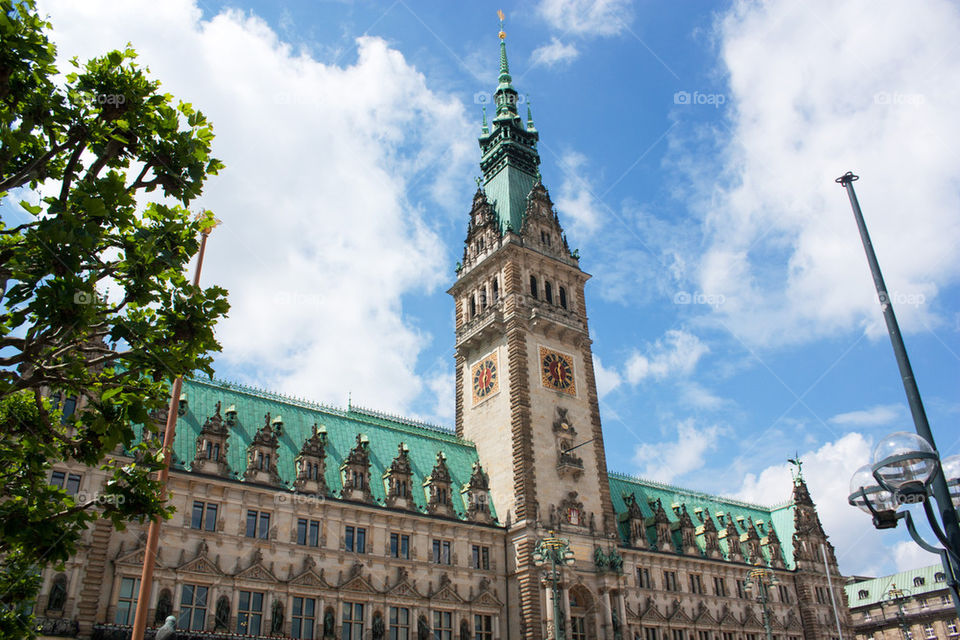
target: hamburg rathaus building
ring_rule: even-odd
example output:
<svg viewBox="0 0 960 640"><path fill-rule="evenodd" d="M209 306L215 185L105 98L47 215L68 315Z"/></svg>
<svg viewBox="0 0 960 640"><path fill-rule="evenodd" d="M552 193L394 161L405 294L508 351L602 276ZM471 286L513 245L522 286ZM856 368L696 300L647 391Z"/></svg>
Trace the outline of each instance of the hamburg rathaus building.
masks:
<svg viewBox="0 0 960 640"><path fill-rule="evenodd" d="M137 602L146 529L114 530L102 519L87 532L81 551L59 571L48 569L35 611L47 636L127 638L137 607L147 607L150 627L176 616L178 638L472 639L811 640L852 636L837 563L801 474L783 488L787 503L767 508L607 471L584 293L588 277L567 245L561 224L539 172L538 133L529 114L519 114L501 31L499 80L489 123L485 114L480 137L482 184L471 200L463 259L450 292L456 309L456 408L455 431L352 406L335 408L222 381L186 380L180 403L170 488L177 514L163 525L150 602ZM57 464L51 481L75 492L96 492L104 479L96 469Z"/></svg>

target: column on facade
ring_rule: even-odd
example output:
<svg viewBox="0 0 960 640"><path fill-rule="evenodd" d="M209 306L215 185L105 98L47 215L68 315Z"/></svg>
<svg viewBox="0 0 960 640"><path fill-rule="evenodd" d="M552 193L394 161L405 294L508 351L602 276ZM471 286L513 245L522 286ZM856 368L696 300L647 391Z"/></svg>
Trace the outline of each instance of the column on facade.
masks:
<svg viewBox="0 0 960 640"><path fill-rule="evenodd" d="M604 607L604 627L605 631L604 635L607 636L612 635L612 613L610 593L610 589L605 589L603 593Z"/></svg>
<svg viewBox="0 0 960 640"><path fill-rule="evenodd" d="M501 630L501 623L499 615L494 615L493 620L494 640L500 640L502 635Z"/></svg>
<svg viewBox="0 0 960 640"><path fill-rule="evenodd" d="M619 611L619 617L622 630L623 629L628 629L625 602L625 596L622 589L618 590L616 603ZM626 632L623 637L626 637Z"/></svg>
<svg viewBox="0 0 960 640"><path fill-rule="evenodd" d="M554 617L553 592L551 584L544 582L540 582L544 587L546 598L546 611L547 633L548 637L552 638L556 638L556 629Z"/></svg>
<svg viewBox="0 0 960 640"><path fill-rule="evenodd" d="M569 592L569 586L565 583L562 588L563 620L565 632L568 638L569 637L572 623L571 614Z"/></svg>

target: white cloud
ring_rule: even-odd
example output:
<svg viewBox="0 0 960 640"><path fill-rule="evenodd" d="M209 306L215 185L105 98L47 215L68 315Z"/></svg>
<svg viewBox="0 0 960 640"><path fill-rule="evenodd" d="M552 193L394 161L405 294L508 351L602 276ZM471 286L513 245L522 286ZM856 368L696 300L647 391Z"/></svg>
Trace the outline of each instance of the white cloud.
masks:
<svg viewBox="0 0 960 640"><path fill-rule="evenodd" d="M692 372L700 358L710 350L697 336L681 330L670 329L666 332L663 338L648 346L645 355L635 350L626 363L626 379L634 385L648 378L659 380L676 375L686 375Z"/></svg>
<svg viewBox="0 0 960 640"><path fill-rule="evenodd" d="M535 66L541 64L551 67L569 64L579 56L579 52L575 45L569 43L565 44L561 42L557 37L553 36L549 44L544 44L533 51L531 55L532 61Z"/></svg>
<svg viewBox="0 0 960 640"><path fill-rule="evenodd" d="M721 155L726 186L703 185L702 208L708 245L699 266L701 290L723 294L727 302L716 312L740 338L754 344L796 343L861 327L878 336L885 330L847 197L833 179L850 169L861 175L857 192L898 314L906 329L937 322L936 293L960 277L955 248L960 242L960 181L954 169L960 144L960 49L955 48L955 35L960 29L960 10L955 3L936 0L917 6L894 2L864 5L782 0L761 3L738 1L717 26L722 60L730 77L727 104L733 131ZM697 150L691 175L696 176L707 155Z"/></svg>
<svg viewBox="0 0 960 640"><path fill-rule="evenodd" d="M880 405L867 409L848 412L835 415L828 419L829 423L845 426L864 427L888 425L904 417L903 405L893 404L891 405Z"/></svg>
<svg viewBox="0 0 960 640"><path fill-rule="evenodd" d="M555 205L562 217L563 222L571 238L583 240L587 239L597 231L603 218L598 201L594 198L591 186L584 177L584 167L587 162L586 156L577 152L568 152L563 155L559 164L563 172L563 179L555 199Z"/></svg>
<svg viewBox="0 0 960 640"><path fill-rule="evenodd" d="M710 425L699 429L691 418L677 424L676 440L656 443L646 443L635 446L634 462L640 469L639 473L644 477L663 482L670 483L687 473L704 467L706 453L716 449L718 438L725 431L718 425Z"/></svg>
<svg viewBox="0 0 960 640"><path fill-rule="evenodd" d="M621 385L622 379L620 375L612 368L608 369L603 366L599 356L595 353L593 356L596 384L599 398L602 399L609 393Z"/></svg>
<svg viewBox="0 0 960 640"><path fill-rule="evenodd" d="M909 541L903 541L896 544L893 551L897 572L910 570L928 566L935 564L940 565L938 557L924 550L911 540Z"/></svg>
<svg viewBox="0 0 960 640"><path fill-rule="evenodd" d="M692 381L688 381L678 385L683 401L688 404L696 408L708 410L717 410L729 406L732 402L717 395L699 383Z"/></svg>
<svg viewBox="0 0 960 640"><path fill-rule="evenodd" d="M894 544L897 539L895 535L875 530L868 515L847 503L849 480L854 470L868 462L873 443L860 433L851 432L835 441L824 444L817 449L802 454L803 474L825 530L835 548L842 574L882 575L894 569L890 561ZM734 496L743 500L768 505L780 504L790 499L792 466L785 464L768 466L758 474L749 473L745 475L741 487ZM792 442L783 445L793 447Z"/></svg>
<svg viewBox="0 0 960 640"><path fill-rule="evenodd" d="M627 28L632 17L631 0L542 0L538 7L539 14L553 28L567 32L585 36L608 36L617 35Z"/></svg>
<svg viewBox="0 0 960 640"><path fill-rule="evenodd" d="M310 398L340 403L349 390L357 403L403 412L427 383L415 371L418 355L429 338L405 319L401 302L404 293L431 291L443 281L447 259L439 237L421 222L417 204L407 200L411 184L424 174L434 180L424 189L444 208L458 201L449 184L467 184L471 131L459 100L432 90L423 76L381 38L359 37L355 62L340 65L321 63L283 43L261 18L229 10L204 21L193 2L73 2L54 0L42 3L41 13L50 13L62 57L96 55L131 41L164 89L192 103L212 120L217 135L214 151L227 168L208 183L201 205L213 210L225 223L211 236L202 281L230 289L231 314L216 331L225 349L219 362L263 385Z"/></svg>

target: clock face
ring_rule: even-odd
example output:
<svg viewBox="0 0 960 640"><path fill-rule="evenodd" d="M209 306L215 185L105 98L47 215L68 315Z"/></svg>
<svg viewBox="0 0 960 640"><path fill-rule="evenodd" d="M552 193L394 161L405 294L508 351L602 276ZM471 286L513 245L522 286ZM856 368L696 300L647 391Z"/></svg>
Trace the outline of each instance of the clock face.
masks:
<svg viewBox="0 0 960 640"><path fill-rule="evenodd" d="M482 401L499 390L498 360L496 351L478 361L473 367L471 373L474 405Z"/></svg>
<svg viewBox="0 0 960 640"><path fill-rule="evenodd" d="M541 378L543 386L572 395L576 395L572 357L541 346L540 350L541 368Z"/></svg>

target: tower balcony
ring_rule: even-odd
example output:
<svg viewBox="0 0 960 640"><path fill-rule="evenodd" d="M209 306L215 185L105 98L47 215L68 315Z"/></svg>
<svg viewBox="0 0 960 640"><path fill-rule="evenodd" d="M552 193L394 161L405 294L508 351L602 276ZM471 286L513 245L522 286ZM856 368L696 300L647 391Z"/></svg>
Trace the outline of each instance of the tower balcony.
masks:
<svg viewBox="0 0 960 640"><path fill-rule="evenodd" d="M468 348L478 342L482 342L494 335L502 335L504 330L503 315L503 301L502 299L478 314L457 331L457 348Z"/></svg>

